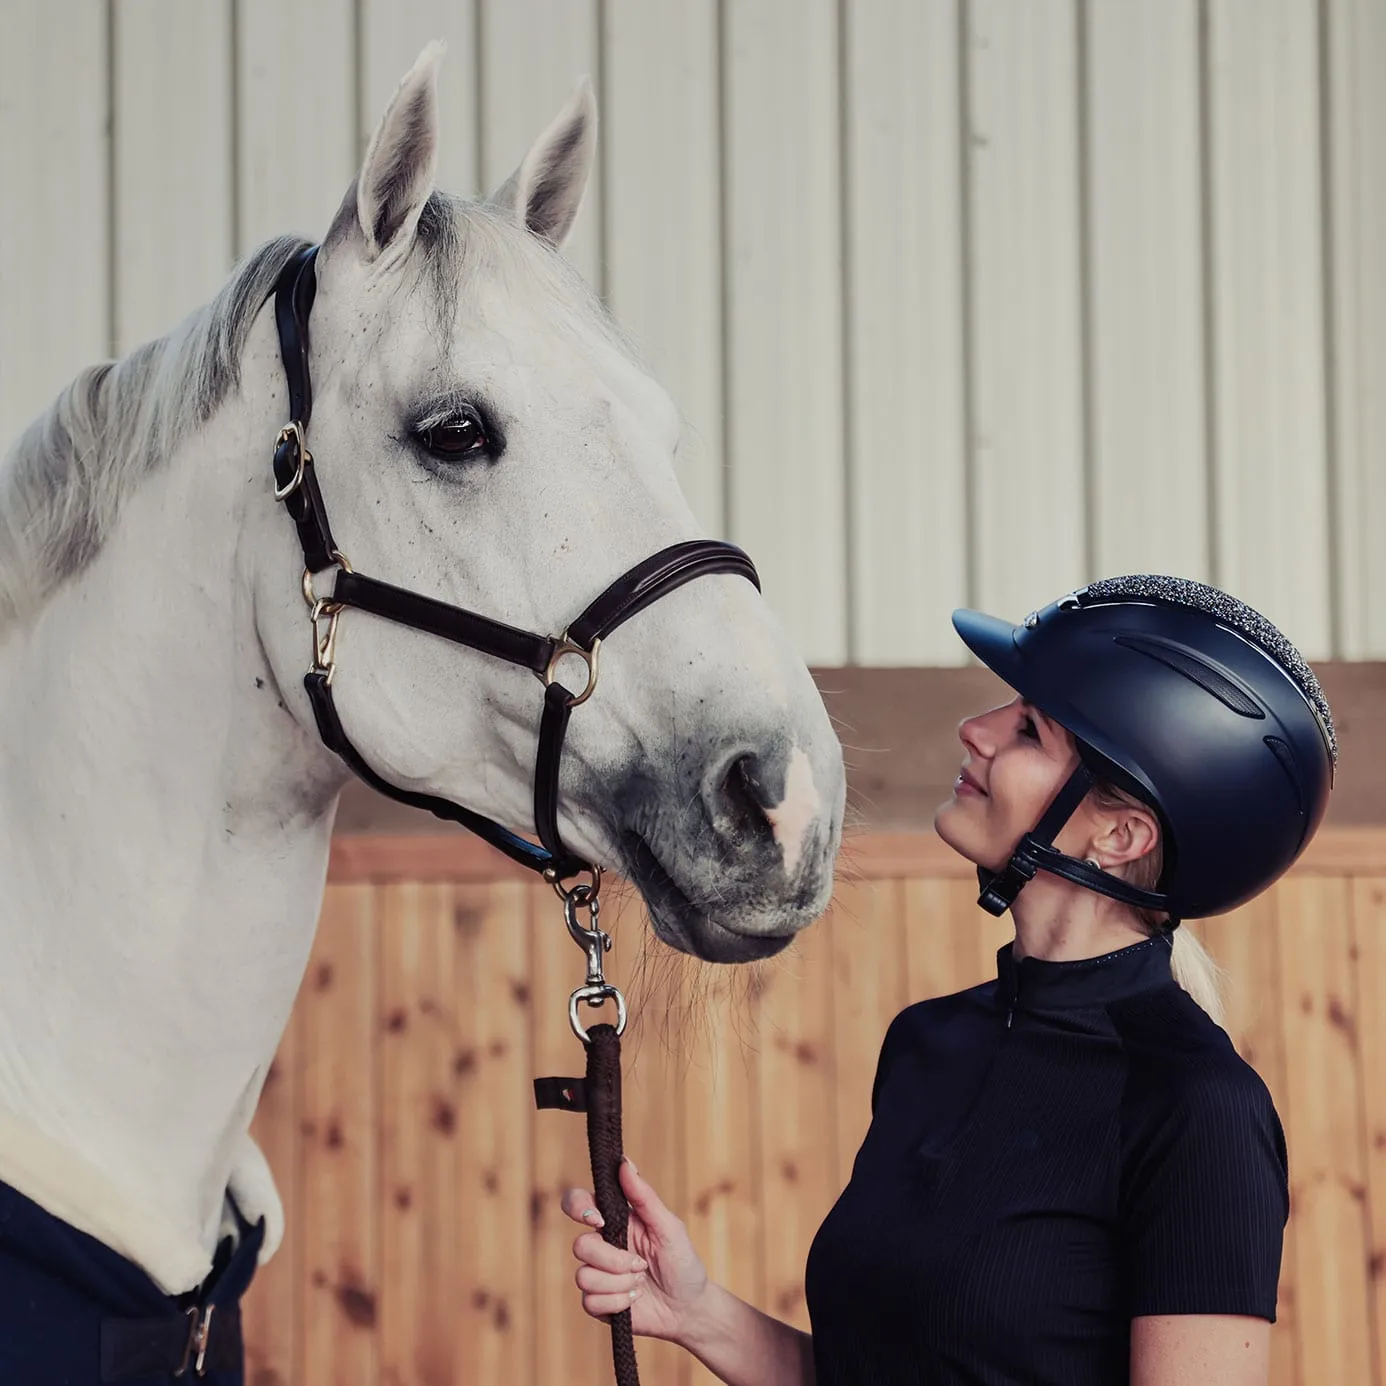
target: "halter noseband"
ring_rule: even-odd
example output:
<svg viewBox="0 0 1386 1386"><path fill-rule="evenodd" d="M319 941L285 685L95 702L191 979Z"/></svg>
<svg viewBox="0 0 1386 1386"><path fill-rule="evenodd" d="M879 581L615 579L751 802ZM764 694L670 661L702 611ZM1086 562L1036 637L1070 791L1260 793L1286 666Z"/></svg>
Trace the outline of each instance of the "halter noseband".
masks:
<svg viewBox="0 0 1386 1386"><path fill-rule="evenodd" d="M332 535L306 436L312 412L308 322L316 291L315 245L295 253L278 278L275 293L276 319L289 396L290 422L279 432L274 451L275 500L283 502L296 527L305 562L302 586L314 631L314 659L304 681L322 740L357 776L383 795L462 825L512 858L556 883L595 868L562 846L557 821L561 753L571 711L596 691L600 643L619 626L659 598L699 576L718 573L740 574L760 588L751 558L733 544L710 540L687 541L665 548L632 567L604 590L558 638L538 635L355 572ZM332 696L337 620L350 606L530 669L545 686L534 786L534 819L540 847L478 813L440 797L403 790L385 781L366 761L347 737ZM556 681L557 665L571 655L586 665L586 686L576 695ZM336 569L331 595L323 598L314 591L313 576L329 568Z"/></svg>

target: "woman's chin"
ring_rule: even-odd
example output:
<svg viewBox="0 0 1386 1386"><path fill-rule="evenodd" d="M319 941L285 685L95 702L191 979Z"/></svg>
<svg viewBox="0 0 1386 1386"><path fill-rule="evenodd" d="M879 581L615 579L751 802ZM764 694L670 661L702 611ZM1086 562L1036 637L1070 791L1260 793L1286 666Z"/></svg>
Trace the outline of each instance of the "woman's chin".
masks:
<svg viewBox="0 0 1386 1386"><path fill-rule="evenodd" d="M935 812L933 826L940 839L948 846L971 862L976 860L973 851L969 850L968 840L971 835L966 832L965 824L958 821L965 811L963 806L955 796L943 802Z"/></svg>

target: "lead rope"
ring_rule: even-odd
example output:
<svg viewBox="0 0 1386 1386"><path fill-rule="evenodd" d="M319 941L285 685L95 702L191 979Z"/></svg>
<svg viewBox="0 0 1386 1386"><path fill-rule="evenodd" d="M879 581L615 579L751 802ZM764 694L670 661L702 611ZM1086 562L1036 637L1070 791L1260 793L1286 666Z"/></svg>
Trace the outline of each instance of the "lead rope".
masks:
<svg viewBox="0 0 1386 1386"><path fill-rule="evenodd" d="M586 1113L588 1145L596 1206L603 1219L602 1238L610 1245L626 1250L630 1208L620 1187L619 1172L623 1158L620 1038L627 1021L626 1003L618 988L604 979L602 961L612 942L599 925L601 871L592 867L590 882L568 888L555 878L550 880L564 904L565 921L571 936L587 953L587 970L585 982L569 998L569 1024L588 1052L585 1078L539 1078L534 1081L536 1107ZM612 1338L613 1369L617 1386L640 1386L629 1309L608 1317ZM616 1007L616 1025L601 1023L585 1029L579 1013L580 1004L598 1007L612 1000ZM579 909L588 911L587 927L577 918Z"/></svg>

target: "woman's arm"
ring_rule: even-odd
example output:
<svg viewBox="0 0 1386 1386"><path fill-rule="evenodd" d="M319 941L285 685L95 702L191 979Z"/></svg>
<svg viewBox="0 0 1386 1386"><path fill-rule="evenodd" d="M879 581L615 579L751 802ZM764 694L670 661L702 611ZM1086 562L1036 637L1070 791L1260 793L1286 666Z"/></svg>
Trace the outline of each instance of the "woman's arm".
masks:
<svg viewBox="0 0 1386 1386"><path fill-rule="evenodd" d="M582 1233L572 1248L579 1263L575 1278L587 1313L598 1319L629 1308L634 1333L673 1341L686 1349L729 1386L814 1386L815 1376L809 1336L758 1311L709 1280L683 1223L669 1210L628 1159L620 1170L621 1186L630 1205L628 1251L609 1246L595 1230ZM562 1208L571 1219L591 1229L602 1226L590 1192L572 1188L563 1195Z"/></svg>
<svg viewBox="0 0 1386 1386"><path fill-rule="evenodd" d="M1131 1322L1131 1386L1249 1386L1266 1386L1269 1375L1270 1323L1264 1319L1229 1315L1158 1315L1138 1317Z"/></svg>
<svg viewBox="0 0 1386 1386"><path fill-rule="evenodd" d="M811 1336L754 1308L710 1281L702 1308L678 1342L728 1386L816 1386Z"/></svg>

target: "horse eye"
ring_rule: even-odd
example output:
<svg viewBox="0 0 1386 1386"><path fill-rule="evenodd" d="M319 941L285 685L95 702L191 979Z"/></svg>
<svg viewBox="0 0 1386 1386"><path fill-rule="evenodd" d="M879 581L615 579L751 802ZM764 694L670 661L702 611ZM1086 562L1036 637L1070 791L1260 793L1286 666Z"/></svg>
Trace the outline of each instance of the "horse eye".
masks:
<svg viewBox="0 0 1386 1386"><path fill-rule="evenodd" d="M488 447L488 440L479 420L470 414L464 414L438 423L420 431L418 437L425 449L442 460L456 461L485 452Z"/></svg>

